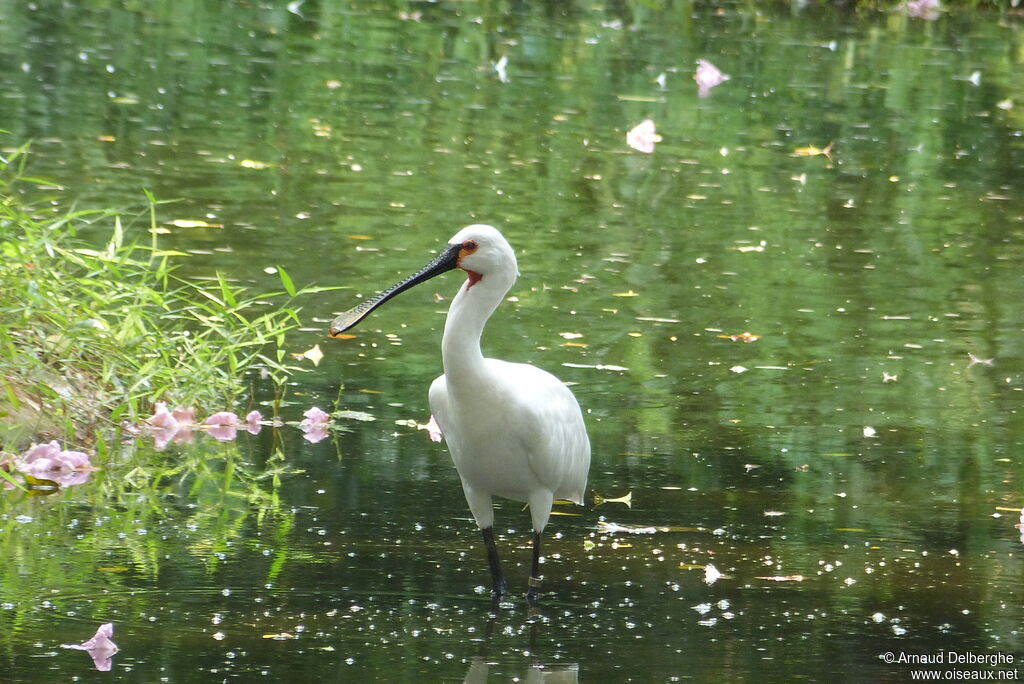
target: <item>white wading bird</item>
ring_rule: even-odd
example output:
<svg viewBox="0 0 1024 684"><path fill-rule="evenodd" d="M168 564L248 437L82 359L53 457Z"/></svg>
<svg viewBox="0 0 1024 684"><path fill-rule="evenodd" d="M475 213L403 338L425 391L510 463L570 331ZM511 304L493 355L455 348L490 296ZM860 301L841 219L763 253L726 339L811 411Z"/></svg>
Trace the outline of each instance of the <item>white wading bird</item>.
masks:
<svg viewBox="0 0 1024 684"><path fill-rule="evenodd" d="M479 224L465 227L452 238L442 253L418 272L337 317L331 325L331 337L351 328L390 298L441 273L460 268L469 275L450 305L442 340L443 375L434 380L429 391L429 406L444 436L461 480L467 502L484 539L492 578L492 594L499 598L508 592L494 540L492 499L495 495L529 504L533 527L533 555L527 597L535 601L541 588L540 541L555 499L569 499L582 505L590 461L590 445L581 410L571 391L553 375L531 365L484 358L479 347L483 327L518 277L517 261L510 245L496 228Z"/></svg>

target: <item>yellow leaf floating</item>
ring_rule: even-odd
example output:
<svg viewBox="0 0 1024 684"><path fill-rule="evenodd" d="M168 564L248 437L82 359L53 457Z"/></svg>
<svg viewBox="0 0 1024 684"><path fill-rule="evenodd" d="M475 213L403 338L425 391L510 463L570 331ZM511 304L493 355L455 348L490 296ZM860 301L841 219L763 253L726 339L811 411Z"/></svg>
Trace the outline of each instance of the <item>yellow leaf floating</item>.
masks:
<svg viewBox="0 0 1024 684"><path fill-rule="evenodd" d="M831 157L830 153L835 142L831 142L824 148L819 148L815 146L811 146L801 147L794 150L794 155L803 157L824 156L831 161Z"/></svg>
<svg viewBox="0 0 1024 684"><path fill-rule="evenodd" d="M777 576L760 576L755 578L757 579L780 582L800 582L804 581L805 577L798 574L797 575Z"/></svg>
<svg viewBox="0 0 1024 684"><path fill-rule="evenodd" d="M271 168L277 165L272 163L259 161L255 160L245 159L239 162L239 165L245 168L260 170Z"/></svg>
<svg viewBox="0 0 1024 684"><path fill-rule="evenodd" d="M615 293L611 296L620 297L635 297L639 296L639 293L634 292L631 289L625 292Z"/></svg>
<svg viewBox="0 0 1024 684"><path fill-rule="evenodd" d="M622 496L611 498L602 496L598 494L594 494L594 501L595 505L601 505L607 503L620 503L624 504L628 507L631 508L632 491Z"/></svg>

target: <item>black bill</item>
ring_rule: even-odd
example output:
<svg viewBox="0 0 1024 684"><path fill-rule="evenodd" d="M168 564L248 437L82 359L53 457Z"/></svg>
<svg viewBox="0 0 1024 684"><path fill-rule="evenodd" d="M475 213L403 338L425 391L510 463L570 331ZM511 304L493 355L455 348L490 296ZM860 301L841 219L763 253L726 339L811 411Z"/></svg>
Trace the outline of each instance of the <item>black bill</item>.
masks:
<svg viewBox="0 0 1024 684"><path fill-rule="evenodd" d="M459 254L461 245L451 245L420 270L412 275L336 317L330 327L329 335L334 337L354 327L365 318L374 310L390 299L404 291L435 276L454 269L458 266Z"/></svg>

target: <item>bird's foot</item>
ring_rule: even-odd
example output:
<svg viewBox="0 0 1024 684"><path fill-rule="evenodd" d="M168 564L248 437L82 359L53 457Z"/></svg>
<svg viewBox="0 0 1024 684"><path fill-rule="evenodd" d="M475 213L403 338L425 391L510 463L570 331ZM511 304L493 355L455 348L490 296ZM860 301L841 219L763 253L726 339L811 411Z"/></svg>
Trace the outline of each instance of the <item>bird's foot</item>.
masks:
<svg viewBox="0 0 1024 684"><path fill-rule="evenodd" d="M526 594L526 598L529 603L534 603L538 601L541 594L542 578L534 577L531 576L528 581L528 590Z"/></svg>
<svg viewBox="0 0 1024 684"><path fill-rule="evenodd" d="M502 578L493 584L491 592L491 597L496 600L499 600L505 597L508 593L507 582Z"/></svg>

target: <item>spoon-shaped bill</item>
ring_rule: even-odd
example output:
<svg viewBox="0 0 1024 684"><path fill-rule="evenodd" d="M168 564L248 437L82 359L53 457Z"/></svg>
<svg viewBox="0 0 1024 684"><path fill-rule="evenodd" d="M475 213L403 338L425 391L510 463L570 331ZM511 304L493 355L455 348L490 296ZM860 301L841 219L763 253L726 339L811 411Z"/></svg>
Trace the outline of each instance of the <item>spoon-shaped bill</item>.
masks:
<svg viewBox="0 0 1024 684"><path fill-rule="evenodd" d="M335 337L354 327L378 307L390 299L404 291L435 276L454 269L458 266L460 245L451 245L428 264L415 273L336 317L330 327L329 336Z"/></svg>

